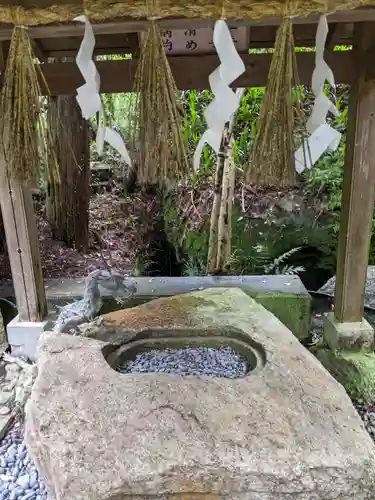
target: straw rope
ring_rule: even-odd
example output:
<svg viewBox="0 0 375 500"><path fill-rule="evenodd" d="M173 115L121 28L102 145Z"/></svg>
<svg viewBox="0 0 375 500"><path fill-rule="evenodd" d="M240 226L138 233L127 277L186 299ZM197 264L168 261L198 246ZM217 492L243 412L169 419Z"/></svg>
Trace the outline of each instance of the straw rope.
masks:
<svg viewBox="0 0 375 500"><path fill-rule="evenodd" d="M50 134L42 115L41 102L41 89L40 82L48 89L47 85L39 64L35 64L36 59L26 28L19 25L19 19L16 11L13 20L15 26L13 30L0 98L0 114L1 118L0 133L0 145L6 162L7 174L15 179L27 183L34 181L46 157L47 150L50 142Z"/></svg>
<svg viewBox="0 0 375 500"><path fill-rule="evenodd" d="M144 0L132 0L115 2L115 0L85 0L77 2L73 0L60 0L60 5L56 5L56 0L43 0L44 7L36 7L38 0L33 1L33 8L26 8L20 0L17 7L8 5L8 0L1 0L0 5L0 20L4 23L13 23L14 12L17 8L20 23L28 26L60 22L69 22L84 11L91 21L96 22L128 18L149 18ZM186 18L202 18L215 19L222 18L222 3L210 0L160 0L152 13L153 18L181 17ZM225 0L225 19L256 19L279 16L285 5L285 0ZM321 13L332 12L336 10L348 10L363 6L375 6L375 0L300 0L298 8L293 15L303 16L313 13Z"/></svg>
<svg viewBox="0 0 375 500"><path fill-rule="evenodd" d="M166 185L186 176L190 170L182 130L183 116L177 102L178 93L166 55L160 30L156 24L152 23L145 35L140 51L140 55L133 87L135 98L130 114L130 119L132 127L131 134L133 138L133 149L138 151L138 180L145 184L153 184Z"/></svg>
<svg viewBox="0 0 375 500"><path fill-rule="evenodd" d="M302 144L307 135L304 122L301 115L302 111L299 101L298 92L293 92L293 87L298 87L299 82L298 77L291 16L295 12L298 0L289 0L286 5L285 16L282 20L276 35L275 45L270 68L264 97L262 102L249 164L246 175L246 182L261 185L274 185L283 186L294 185L296 177L293 154L298 142ZM308 151L303 152L308 155Z"/></svg>

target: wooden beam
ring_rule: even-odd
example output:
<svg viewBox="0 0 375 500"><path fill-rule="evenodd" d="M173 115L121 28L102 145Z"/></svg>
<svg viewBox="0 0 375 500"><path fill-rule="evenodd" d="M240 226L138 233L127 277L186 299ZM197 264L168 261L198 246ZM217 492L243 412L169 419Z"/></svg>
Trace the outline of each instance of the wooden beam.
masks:
<svg viewBox="0 0 375 500"><path fill-rule="evenodd" d="M364 23L355 27L355 39L353 53L353 73L357 77L352 86L349 107L344 174L344 182L342 198L341 218L338 251L336 292L335 301L335 315L337 320L341 322L358 322L363 319L364 299L370 239L372 232L372 221L374 204L375 176L375 82L374 75L371 69L375 44L375 23Z"/></svg>
<svg viewBox="0 0 375 500"><path fill-rule="evenodd" d="M65 24L38 26L29 26L28 31L30 38L60 38L83 35L84 28L80 22L76 24ZM150 23L149 21L145 20L128 19L114 22L109 22L97 24L93 24L94 33L97 35L134 33L146 30ZM375 21L375 8L365 7L359 9L344 11L339 11L328 15L328 22L347 23L371 21ZM156 21L164 29L178 29L210 27L214 26L215 19L180 19L167 18ZM277 26L280 22L280 17L271 17L273 18L229 20L226 22L231 26ZM303 17L297 17L293 18L293 24L316 24L319 18L319 14L314 14ZM12 27L8 25L3 25L0 29L0 40L7 40L11 38Z"/></svg>
<svg viewBox="0 0 375 500"><path fill-rule="evenodd" d="M168 58L178 89L182 90L195 89L199 90L208 88L208 76L220 64L217 55L204 55L202 56L176 56ZM97 61L96 65L101 76L101 93L113 93L128 92L132 90L132 82L137 66L137 60L114 60L110 61ZM78 87L84 83L75 62L69 63L46 63L42 67L51 95L75 95ZM246 72L232 85L242 87L253 87L262 86L266 84L271 58L270 54L247 54L242 56L246 66ZM353 62L353 56L351 51L331 52L327 54L326 58L332 69L337 83L351 83L355 73L352 68ZM315 53L297 53L297 60L300 84L310 84L315 61Z"/></svg>
<svg viewBox="0 0 375 500"><path fill-rule="evenodd" d="M96 37L96 40L94 52L95 55L112 54L134 54L138 51L139 43L137 33L129 34L123 35L100 35ZM42 48L48 55L48 57L58 58L71 56L76 57L77 54L82 41L82 37L77 36L75 37L69 37L61 39L53 38L36 39Z"/></svg>
<svg viewBox="0 0 375 500"><path fill-rule="evenodd" d="M136 58L139 51L139 41L136 35L141 35L141 33L133 33L136 38L135 43L127 43L117 35L106 35L106 40L103 40L103 36L96 37L96 46L94 50L94 55L132 54ZM64 57L76 57L82 40L79 36L74 38L52 39L34 39L34 41L39 43L40 49L46 53L49 58L53 58L60 59ZM248 48L273 48L274 46L277 27L257 27L248 29L251 33L251 38L248 43ZM330 28L329 37L330 49L335 45L352 45L352 35L351 30L347 28L354 25L331 23ZM294 33L294 41L296 47L310 47L315 45L316 25L296 25ZM210 53L212 54L216 53L214 49Z"/></svg>
<svg viewBox="0 0 375 500"><path fill-rule="evenodd" d="M263 48L274 47L276 34L277 30L277 26L257 26L251 28L251 34L249 48ZM329 31L327 44L331 42L331 45L352 45L352 40L353 24L341 23L335 23L333 22L329 24ZM310 24L298 24L293 26L294 43L296 47L304 47L315 46L316 30L316 25Z"/></svg>
<svg viewBox="0 0 375 500"><path fill-rule="evenodd" d="M19 321L40 321L47 315L47 308L39 250L39 245L36 221L32 203L31 192L16 182L9 180L6 174L6 166L3 157L0 162L0 202L14 287L19 317Z"/></svg>
<svg viewBox="0 0 375 500"><path fill-rule="evenodd" d="M114 47L116 48L110 47L112 48L99 48L94 51L94 56L109 55L123 55L130 54L129 50L125 47ZM79 47L73 51L72 49L68 50L58 50L48 51L48 57L53 59L57 59L70 58L75 59L78 52Z"/></svg>

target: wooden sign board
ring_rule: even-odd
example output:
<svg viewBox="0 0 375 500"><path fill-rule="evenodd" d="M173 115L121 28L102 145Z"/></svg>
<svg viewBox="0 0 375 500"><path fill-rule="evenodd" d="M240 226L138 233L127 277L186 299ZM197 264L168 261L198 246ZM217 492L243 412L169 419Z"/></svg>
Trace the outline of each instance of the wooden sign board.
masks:
<svg viewBox="0 0 375 500"><path fill-rule="evenodd" d="M162 30L162 35L166 52L170 56L176 55L201 54L217 53L213 44L213 27L211 28L203 28L179 30ZM245 26L244 26L230 28L232 37L238 52L247 52L249 47L249 29Z"/></svg>

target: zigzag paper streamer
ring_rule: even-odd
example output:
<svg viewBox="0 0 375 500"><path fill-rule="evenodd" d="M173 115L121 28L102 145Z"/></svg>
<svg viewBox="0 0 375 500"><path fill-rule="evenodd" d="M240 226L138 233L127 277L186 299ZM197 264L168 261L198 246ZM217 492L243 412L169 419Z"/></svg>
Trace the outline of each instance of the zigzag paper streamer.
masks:
<svg viewBox="0 0 375 500"><path fill-rule="evenodd" d="M214 95L214 99L207 107L204 114L207 124L207 128L200 140L196 149L194 157L194 168L197 172L199 168L201 154L205 143L209 144L217 154L219 150L225 125L236 111L239 104L239 96L230 88L230 84L234 82L239 76L245 72L245 66L235 47L228 27L225 21L220 20L215 23L213 38L213 43L215 47L221 63L219 67L210 74L209 79L210 87Z"/></svg>
<svg viewBox="0 0 375 500"><path fill-rule="evenodd" d="M83 117L87 120L99 111L99 124L96 139L96 143L98 154L101 155L104 147L104 142L106 142L119 152L126 163L130 166L132 165L131 159L126 147L120 135L113 129L105 126L104 122L104 116L100 94L100 76L96 68L93 58L93 54L95 46L95 38L92 27L87 17L83 15L74 18L74 21L84 22L85 26L84 36L76 58L76 63L86 83L77 89L77 102L81 109Z"/></svg>
<svg viewBox="0 0 375 500"><path fill-rule="evenodd" d="M315 99L311 115L307 123L307 130L311 135L304 145L295 152L295 167L298 173L304 172L305 168L311 169L313 165L317 162L324 152L328 150L335 151L339 145L341 138L341 134L336 130L326 123L327 114L330 112L336 116L340 114L337 108L324 93L324 85L327 80L334 88L335 84L333 73L324 59L324 52L328 31L327 16L321 15L319 21L316 36L316 49L315 66L312 78L312 89ZM310 153L306 155L306 151Z"/></svg>

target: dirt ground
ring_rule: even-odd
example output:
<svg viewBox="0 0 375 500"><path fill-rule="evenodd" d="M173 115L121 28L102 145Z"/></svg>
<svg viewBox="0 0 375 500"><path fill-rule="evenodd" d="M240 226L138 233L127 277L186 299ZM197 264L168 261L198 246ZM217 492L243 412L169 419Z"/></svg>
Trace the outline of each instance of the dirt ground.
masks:
<svg viewBox="0 0 375 500"><path fill-rule="evenodd" d="M120 200L117 196L106 193L92 198L90 205L90 251L86 254L81 253L74 249L69 248L62 242L53 239L51 227L43 217L42 213L37 213L37 218L42 267L45 278L73 277L81 277L96 269L105 267L103 255L108 262L109 254L116 269L127 274L131 273L138 245L136 222L138 216L135 212L142 209L143 202L135 197L128 201ZM8 256L3 254L0 257L0 279L5 280L11 279L11 274ZM101 244L99 244L97 235L101 236Z"/></svg>

